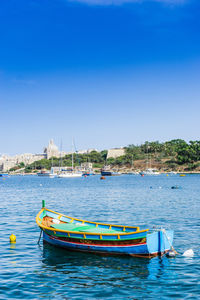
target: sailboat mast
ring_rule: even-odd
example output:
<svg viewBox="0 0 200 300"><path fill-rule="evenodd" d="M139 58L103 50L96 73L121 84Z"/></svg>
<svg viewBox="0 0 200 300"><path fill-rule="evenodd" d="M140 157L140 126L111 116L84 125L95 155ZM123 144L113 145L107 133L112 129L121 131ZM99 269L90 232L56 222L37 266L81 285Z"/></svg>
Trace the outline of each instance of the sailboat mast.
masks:
<svg viewBox="0 0 200 300"><path fill-rule="evenodd" d="M147 144L147 156L146 165L146 169L148 169L148 162L149 158L148 147L148 141Z"/></svg>
<svg viewBox="0 0 200 300"><path fill-rule="evenodd" d="M59 166L59 175L61 173L62 161L62 138L61 140L60 149L60 153Z"/></svg>
<svg viewBox="0 0 200 300"><path fill-rule="evenodd" d="M73 169L73 144L74 146L73 141L73 137L72 140L72 171Z"/></svg>

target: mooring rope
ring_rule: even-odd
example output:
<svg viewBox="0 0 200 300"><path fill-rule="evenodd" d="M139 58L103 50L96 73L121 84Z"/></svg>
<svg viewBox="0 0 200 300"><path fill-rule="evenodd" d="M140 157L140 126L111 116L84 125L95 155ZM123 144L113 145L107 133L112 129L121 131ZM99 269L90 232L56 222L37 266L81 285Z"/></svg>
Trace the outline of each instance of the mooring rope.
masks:
<svg viewBox="0 0 200 300"><path fill-rule="evenodd" d="M165 235L170 245L171 250L173 250L175 254L179 254L174 248L172 245L172 244L169 237L167 236L166 231L165 229L161 229L161 230Z"/></svg>

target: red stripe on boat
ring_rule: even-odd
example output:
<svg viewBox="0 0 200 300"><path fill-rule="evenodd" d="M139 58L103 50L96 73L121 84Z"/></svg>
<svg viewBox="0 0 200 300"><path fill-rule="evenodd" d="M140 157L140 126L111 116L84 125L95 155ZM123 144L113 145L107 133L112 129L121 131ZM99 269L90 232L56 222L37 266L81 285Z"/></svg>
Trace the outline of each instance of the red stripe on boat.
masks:
<svg viewBox="0 0 200 300"><path fill-rule="evenodd" d="M87 243L87 244L75 242L68 241L60 239L56 237L51 237L53 236L48 235L50 239L52 239L53 241L53 239L64 242L68 243L81 245L84 246L98 246L103 247L107 246L112 247L125 247L136 246L145 245L146 243L133 244L125 245L117 245L103 244L105 245L99 244L93 244Z"/></svg>

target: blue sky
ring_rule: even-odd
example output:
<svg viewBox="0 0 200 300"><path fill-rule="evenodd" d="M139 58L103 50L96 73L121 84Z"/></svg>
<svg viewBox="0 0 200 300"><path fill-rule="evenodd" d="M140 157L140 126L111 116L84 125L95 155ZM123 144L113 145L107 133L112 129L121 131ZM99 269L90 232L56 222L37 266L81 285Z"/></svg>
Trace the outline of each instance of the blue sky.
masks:
<svg viewBox="0 0 200 300"><path fill-rule="evenodd" d="M51 137L59 145L62 138L63 150L69 151L73 135L78 149L93 148L103 149L141 143L147 140L158 140L162 141L178 138L189 140L199 139L200 120L199 116L200 106L200 20L199 16L200 2L195 0L123 0L70 0L1 0L0 5L0 104L1 110L0 153L14 154L24 152L40 153Z"/></svg>

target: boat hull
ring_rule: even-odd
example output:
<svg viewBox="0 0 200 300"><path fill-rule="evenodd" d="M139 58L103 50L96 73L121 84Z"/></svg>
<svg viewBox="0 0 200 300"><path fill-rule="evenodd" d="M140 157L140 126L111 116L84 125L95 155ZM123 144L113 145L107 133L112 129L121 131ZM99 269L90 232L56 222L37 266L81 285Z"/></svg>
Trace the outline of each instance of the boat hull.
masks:
<svg viewBox="0 0 200 300"><path fill-rule="evenodd" d="M61 178L69 178L82 177L82 173L73 173L69 174L71 173L67 174L68 173L64 174L60 174L56 177Z"/></svg>
<svg viewBox="0 0 200 300"><path fill-rule="evenodd" d="M44 177L49 177L50 175L50 173L37 173L37 176Z"/></svg>
<svg viewBox="0 0 200 300"><path fill-rule="evenodd" d="M101 171L101 175L104 176L112 176L112 172L110 171Z"/></svg>
<svg viewBox="0 0 200 300"><path fill-rule="evenodd" d="M120 241L101 241L95 242L92 240L85 240L84 242L75 238L70 238L58 237L54 235L43 232L43 240L48 243L53 245L73 251L80 251L84 252L104 254L115 255L127 255L139 257L152 257L163 254L169 251L171 245L173 241L173 231L165 231L165 233L162 231L157 231L152 233L147 234L147 238L139 238L138 240Z"/></svg>

